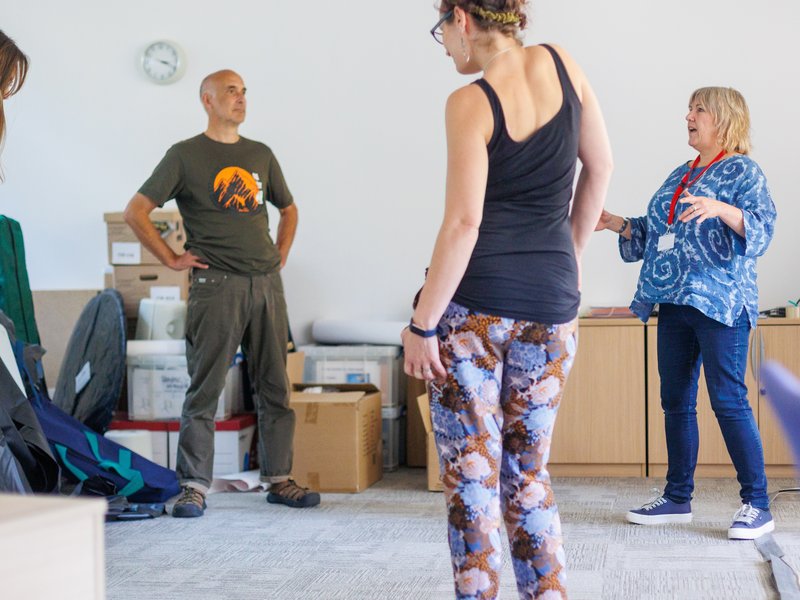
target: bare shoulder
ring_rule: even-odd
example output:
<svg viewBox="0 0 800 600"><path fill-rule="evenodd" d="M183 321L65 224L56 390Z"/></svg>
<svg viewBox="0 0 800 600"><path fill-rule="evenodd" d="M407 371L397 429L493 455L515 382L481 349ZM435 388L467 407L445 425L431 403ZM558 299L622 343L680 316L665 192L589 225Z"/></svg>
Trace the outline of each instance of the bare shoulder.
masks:
<svg viewBox="0 0 800 600"><path fill-rule="evenodd" d="M565 48L559 45L551 43L546 43L546 45L551 47L558 55L563 62L578 97L582 100L583 89L586 82L586 78L580 66ZM548 51L544 44L527 47L528 52L533 54L537 59L546 58L548 60L552 60Z"/></svg>
<svg viewBox="0 0 800 600"><path fill-rule="evenodd" d="M491 136L493 125L492 110L485 92L477 84L470 84L453 91L448 98L446 108L446 121L456 129L465 130L480 131L488 141Z"/></svg>
<svg viewBox="0 0 800 600"><path fill-rule="evenodd" d="M488 108L488 101L484 92L477 84L470 84L454 90L447 99L447 109L448 113L460 113L463 111L469 111L477 109L481 104L485 104Z"/></svg>

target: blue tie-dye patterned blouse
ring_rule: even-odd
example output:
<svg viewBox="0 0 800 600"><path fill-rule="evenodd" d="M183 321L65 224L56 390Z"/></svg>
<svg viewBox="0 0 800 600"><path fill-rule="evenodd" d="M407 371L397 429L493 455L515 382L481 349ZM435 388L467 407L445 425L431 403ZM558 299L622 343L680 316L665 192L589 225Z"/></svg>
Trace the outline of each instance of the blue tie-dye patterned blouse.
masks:
<svg viewBox="0 0 800 600"><path fill-rule="evenodd" d="M670 204L677 185L689 169L689 164L683 164L672 172L650 201L646 217L631 218L631 239L619 238L619 252L626 262L643 261L636 292L630 308L645 323L655 304L664 302L695 307L707 316L730 327L745 308L751 327L755 327L758 314L758 293L756 279L756 258L765 252L773 236L776 211L763 173L758 165L747 156L734 155L712 165L690 189L690 194L720 200L742 209L744 217L745 237L741 237L718 218L709 219L699 225L696 219L684 224L676 218L686 207L679 202L676 208L674 225L675 243L671 250L657 251L658 238L666 232Z"/></svg>

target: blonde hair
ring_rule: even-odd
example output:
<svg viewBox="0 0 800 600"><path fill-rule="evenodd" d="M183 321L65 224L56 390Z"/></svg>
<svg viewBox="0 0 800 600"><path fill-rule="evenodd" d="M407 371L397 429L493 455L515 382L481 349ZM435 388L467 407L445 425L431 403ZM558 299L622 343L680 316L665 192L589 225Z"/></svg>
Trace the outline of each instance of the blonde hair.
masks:
<svg viewBox="0 0 800 600"><path fill-rule="evenodd" d="M735 152L747 155L751 151L750 130L750 119L749 110L745 100L741 93L732 88L722 87L704 87L696 90L691 94L690 105L699 102L713 117L717 129L720 146L728 152Z"/></svg>
<svg viewBox="0 0 800 600"><path fill-rule="evenodd" d="M458 7L474 16L477 27L484 31L498 31L506 36L518 38L527 25L528 18L526 12L528 0L440 0L439 9L441 14Z"/></svg>

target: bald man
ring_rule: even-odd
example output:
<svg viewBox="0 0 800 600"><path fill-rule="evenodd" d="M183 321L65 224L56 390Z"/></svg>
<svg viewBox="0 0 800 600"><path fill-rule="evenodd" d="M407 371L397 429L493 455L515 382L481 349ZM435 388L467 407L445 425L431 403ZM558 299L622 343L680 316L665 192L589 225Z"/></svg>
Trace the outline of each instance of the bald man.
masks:
<svg viewBox="0 0 800 600"><path fill-rule="evenodd" d="M246 90L242 78L234 71L224 70L207 75L200 86L200 99L209 119L206 132L172 146L146 182L130 201L124 217L144 246L166 266L175 270L192 269L186 328L186 352L190 382L182 412L176 470L183 490L172 511L174 517L200 517L206 509L205 497L211 483L214 448L214 417L228 368L240 343L246 357L258 414L259 458L262 480L270 484L267 501L301 509L319 504L319 494L299 486L290 478L295 416L289 405L289 385L286 373L288 321L280 272L286 262L295 234L299 214L275 156L267 146L240 136L238 130L246 115ZM186 252L178 255L168 247L149 219L149 212L175 198L187 232ZM277 207L280 213L276 242L270 238L265 200Z"/></svg>

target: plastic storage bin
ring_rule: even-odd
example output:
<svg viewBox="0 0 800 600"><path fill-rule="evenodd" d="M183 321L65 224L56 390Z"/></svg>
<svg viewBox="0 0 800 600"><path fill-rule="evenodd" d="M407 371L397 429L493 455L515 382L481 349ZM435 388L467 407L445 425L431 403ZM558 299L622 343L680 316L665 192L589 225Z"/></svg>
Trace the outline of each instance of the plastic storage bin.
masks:
<svg viewBox="0 0 800 600"><path fill-rule="evenodd" d="M183 341L130 341L128 345L126 361L127 365L128 404L129 418L134 420L179 419L187 390L190 383L184 351L185 345ZM241 368L243 356L238 353L228 372L224 388L220 396L215 420L226 419L236 412L241 412L243 405L243 394Z"/></svg>
<svg viewBox="0 0 800 600"><path fill-rule="evenodd" d="M334 346L326 346L309 345L298 348L305 353L305 363L303 379L305 383L326 383L330 384L351 383L373 383L382 393L382 407L396 407L405 403L405 377L403 376L401 350L399 346L346 345Z"/></svg>
<svg viewBox="0 0 800 600"><path fill-rule="evenodd" d="M252 414L241 414L215 423L214 446L214 457L212 471L212 477L219 477L249 470L251 463L250 453L256 428L256 416ZM169 436L169 467L174 470L177 466L177 454L179 433L177 423L170 427Z"/></svg>
<svg viewBox="0 0 800 600"><path fill-rule="evenodd" d="M382 421L383 463L384 471L393 471L398 469L399 465L404 462L406 441L405 412L405 407L399 406L398 407L384 408L381 409Z"/></svg>

